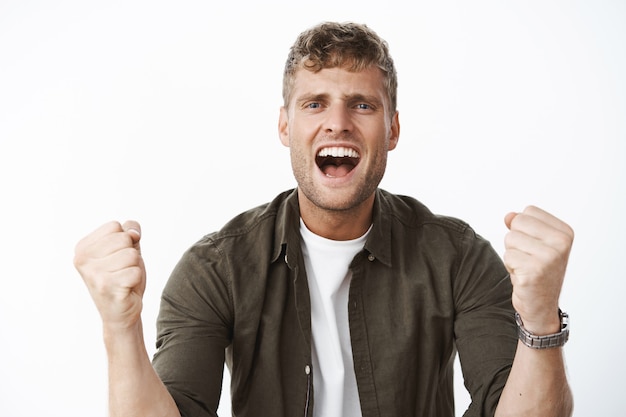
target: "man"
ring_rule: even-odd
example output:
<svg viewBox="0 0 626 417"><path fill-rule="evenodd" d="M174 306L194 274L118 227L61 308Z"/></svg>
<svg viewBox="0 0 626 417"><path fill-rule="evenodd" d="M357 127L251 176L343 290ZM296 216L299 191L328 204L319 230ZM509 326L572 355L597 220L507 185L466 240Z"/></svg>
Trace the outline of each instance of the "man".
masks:
<svg viewBox="0 0 626 417"><path fill-rule="evenodd" d="M396 72L385 42L364 25L325 23L303 32L292 47L284 70L283 98L278 127L281 142L289 147L297 188L277 196L272 202L239 215L218 232L207 235L185 253L164 289L158 323L157 352L151 363L145 350L140 315L146 277L139 246L141 232L138 222L107 223L77 244L75 262L102 316L109 365L110 411L114 416L215 416L219 401L224 361L231 369L233 414L239 416L454 416L452 373L454 357L458 349L466 385L472 398L467 416L570 416L572 400L565 373L561 349L569 334L558 301L573 236L570 226L535 206L507 215L504 265L489 245L461 220L434 215L413 198L394 195L377 188L386 168L387 152L396 148L400 130L396 101Z"/></svg>

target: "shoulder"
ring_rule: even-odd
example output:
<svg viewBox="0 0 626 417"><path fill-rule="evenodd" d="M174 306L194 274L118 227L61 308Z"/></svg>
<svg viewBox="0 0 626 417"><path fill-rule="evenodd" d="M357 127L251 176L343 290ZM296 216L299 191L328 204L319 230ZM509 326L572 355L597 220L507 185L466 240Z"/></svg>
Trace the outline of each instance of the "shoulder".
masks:
<svg viewBox="0 0 626 417"><path fill-rule="evenodd" d="M379 215L388 217L391 222L399 223L403 227L410 229L430 229L437 230L459 236L476 236L474 230L470 227L468 223L461 219L456 217L434 213L424 204L414 197L398 194L394 194L384 190L378 190L377 199L379 206Z"/></svg>
<svg viewBox="0 0 626 417"><path fill-rule="evenodd" d="M417 259L419 257L438 260L442 263L451 264L457 264L461 258L465 257L468 251L481 252L490 246L488 242L475 233L468 223L458 218L434 213L421 202L412 197L390 193L379 189L377 193L373 217L373 226L368 237L366 248L384 263L391 265Z"/></svg>
<svg viewBox="0 0 626 417"><path fill-rule="evenodd" d="M289 190L281 193L269 202L250 209L233 217L221 228L205 235L194 244L189 250L193 251L216 250L223 253L230 252L244 253L245 251L254 249L257 254L261 248L272 250L280 240L286 226L298 221L297 215L298 211L296 194L295 190Z"/></svg>

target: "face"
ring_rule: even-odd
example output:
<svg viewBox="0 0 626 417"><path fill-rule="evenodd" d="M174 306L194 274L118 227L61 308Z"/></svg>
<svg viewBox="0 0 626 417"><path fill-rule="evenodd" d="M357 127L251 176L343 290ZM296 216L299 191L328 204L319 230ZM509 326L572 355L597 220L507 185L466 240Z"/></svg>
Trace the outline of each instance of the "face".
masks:
<svg viewBox="0 0 626 417"><path fill-rule="evenodd" d="M301 198L321 209L333 211L350 210L371 199L383 176L386 166L388 151L394 149L398 141L399 129L398 114L391 114L381 69L373 68L354 73L341 68L328 68L315 73L302 69L296 72L290 103L281 109L279 124L279 133L282 143L290 148L291 161Z"/></svg>

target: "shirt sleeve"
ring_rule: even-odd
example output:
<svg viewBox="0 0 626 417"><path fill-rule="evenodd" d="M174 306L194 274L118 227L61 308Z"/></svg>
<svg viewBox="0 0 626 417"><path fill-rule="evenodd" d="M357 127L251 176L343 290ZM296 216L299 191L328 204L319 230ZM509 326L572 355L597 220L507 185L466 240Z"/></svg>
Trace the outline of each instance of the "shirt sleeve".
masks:
<svg viewBox="0 0 626 417"><path fill-rule="evenodd" d="M454 332L465 384L472 401L464 416L471 417L493 416L511 368L517 344L517 340L512 303L512 285L508 274L501 260L489 243L468 228L464 236L464 251L454 283L455 310L455 319Z"/></svg>
<svg viewBox="0 0 626 417"><path fill-rule="evenodd" d="M157 322L157 351L153 359L153 366L174 399L183 417L193 417L216 416L221 392L225 355L225 349L231 344L232 330L232 313L227 275L222 270L224 261L212 244L206 242L194 246L185 253L174 269L163 291L160 310Z"/></svg>

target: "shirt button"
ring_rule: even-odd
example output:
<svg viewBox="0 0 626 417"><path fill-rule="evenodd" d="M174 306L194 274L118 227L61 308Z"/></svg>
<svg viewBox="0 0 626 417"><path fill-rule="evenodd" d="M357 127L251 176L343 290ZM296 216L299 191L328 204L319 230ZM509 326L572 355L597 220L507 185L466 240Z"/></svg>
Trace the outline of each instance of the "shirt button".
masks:
<svg viewBox="0 0 626 417"><path fill-rule="evenodd" d="M310 374L311 370L309 365L306 365L304 369L305 370L305 374L308 375Z"/></svg>
<svg viewBox="0 0 626 417"><path fill-rule="evenodd" d="M370 253L368 256L368 260L370 261L374 261L375 260L375 256L374 255Z"/></svg>

